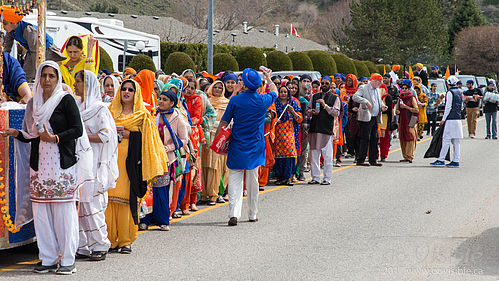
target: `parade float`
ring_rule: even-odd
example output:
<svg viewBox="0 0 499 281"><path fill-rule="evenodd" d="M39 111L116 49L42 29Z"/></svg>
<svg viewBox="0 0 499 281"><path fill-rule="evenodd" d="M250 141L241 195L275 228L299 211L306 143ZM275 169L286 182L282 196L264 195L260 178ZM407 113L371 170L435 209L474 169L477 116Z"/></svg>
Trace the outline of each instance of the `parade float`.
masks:
<svg viewBox="0 0 499 281"><path fill-rule="evenodd" d="M5 138L0 136L0 246L0 250L24 245L35 241L35 235L31 202L29 198L29 144L24 144L11 137ZM45 31L46 0L12 0L8 1L2 1L2 5L11 5L16 7L23 15L27 15L36 8L38 9L37 65L44 61L45 57ZM0 110L0 131L9 128L21 129L25 111L22 105L13 102L10 104L4 103ZM0 75L3 75L3 53L0 52ZM0 34L0 42L4 43L3 33ZM3 16L0 16L0 25L3 25ZM1 86L3 95L3 83Z"/></svg>

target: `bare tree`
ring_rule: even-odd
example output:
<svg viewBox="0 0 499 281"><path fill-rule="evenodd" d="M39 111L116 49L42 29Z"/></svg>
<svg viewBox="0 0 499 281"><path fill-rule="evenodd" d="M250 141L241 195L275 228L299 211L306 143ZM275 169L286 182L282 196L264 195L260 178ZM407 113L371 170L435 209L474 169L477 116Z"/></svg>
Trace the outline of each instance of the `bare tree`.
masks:
<svg viewBox="0 0 499 281"><path fill-rule="evenodd" d="M319 14L314 24L316 29L316 35L318 42L327 46L332 49L336 46L335 41L343 36L342 30L345 22L347 25L350 21L350 6L351 0L344 0L335 2L325 11Z"/></svg>
<svg viewBox="0 0 499 281"><path fill-rule="evenodd" d="M494 74L499 75L499 47L499 25L491 26L469 27L463 30L456 35L454 53L456 65L464 72L479 75L487 75Z"/></svg>

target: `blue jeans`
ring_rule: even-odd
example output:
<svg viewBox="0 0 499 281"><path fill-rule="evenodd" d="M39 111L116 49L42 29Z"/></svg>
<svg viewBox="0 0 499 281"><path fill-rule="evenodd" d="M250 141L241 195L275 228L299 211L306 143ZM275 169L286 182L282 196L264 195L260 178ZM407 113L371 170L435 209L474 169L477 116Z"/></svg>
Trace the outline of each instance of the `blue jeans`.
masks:
<svg viewBox="0 0 499 281"><path fill-rule="evenodd" d="M492 135L492 138L493 137L497 137L497 112L492 112L490 113L485 113L487 136L489 137ZM492 133L491 135L491 126L492 128Z"/></svg>

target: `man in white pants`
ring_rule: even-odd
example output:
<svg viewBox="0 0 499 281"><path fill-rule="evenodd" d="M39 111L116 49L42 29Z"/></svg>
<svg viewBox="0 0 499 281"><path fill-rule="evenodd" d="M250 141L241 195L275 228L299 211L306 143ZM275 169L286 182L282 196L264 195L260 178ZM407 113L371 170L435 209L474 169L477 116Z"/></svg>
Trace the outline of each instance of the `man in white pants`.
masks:
<svg viewBox="0 0 499 281"><path fill-rule="evenodd" d="M235 94L239 89L244 87L244 91L237 95L231 97L226 110L220 122L217 132L223 127L227 126L231 121L233 122L232 133L228 150L227 165L229 169L228 183L229 203L230 212L228 226L236 226L241 214L243 191L243 183L245 171L247 179L246 183L248 192L249 206L249 222L258 222L257 215L259 186L258 183L258 170L259 166L264 165L266 160L265 153L264 120L267 110L274 102L277 97L277 88L271 80L271 71L264 71L265 80L269 86L270 90L268 94L260 95L256 90L262 86L261 78L257 71L248 68L243 71L242 77L244 85L238 84Z"/></svg>
<svg viewBox="0 0 499 281"><path fill-rule="evenodd" d="M462 102L462 95L457 86L458 78L454 76L450 76L447 80L447 82L450 86L450 90L446 93L445 102L445 110L440 125L445 124L442 142L442 146L439 157L436 161L430 164L433 166L459 167L460 157L460 141L463 137L461 118ZM453 161L445 165L444 160L450 148L451 141L453 145Z"/></svg>
<svg viewBox="0 0 499 281"><path fill-rule="evenodd" d="M311 169L312 179L308 184L314 184L329 185L331 181L333 165L333 140L332 140L334 125L334 121L339 115L341 102L337 95L331 92L332 79L328 76L323 76L321 83L321 92L312 96L311 101L307 107L307 114L312 115L309 131L309 142L311 153ZM324 158L324 173L323 181L320 183L320 162L321 152Z"/></svg>

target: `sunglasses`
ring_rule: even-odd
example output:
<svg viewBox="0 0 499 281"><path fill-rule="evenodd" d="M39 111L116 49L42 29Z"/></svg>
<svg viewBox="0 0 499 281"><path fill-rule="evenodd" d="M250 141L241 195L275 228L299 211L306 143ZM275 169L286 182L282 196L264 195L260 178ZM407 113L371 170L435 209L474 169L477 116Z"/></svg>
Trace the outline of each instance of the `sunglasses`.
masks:
<svg viewBox="0 0 499 281"><path fill-rule="evenodd" d="M402 90L407 90L409 88L407 87L401 87Z"/></svg>
<svg viewBox="0 0 499 281"><path fill-rule="evenodd" d="M123 87L121 90L123 92L135 92L135 89L130 87L130 88Z"/></svg>
<svg viewBox="0 0 499 281"><path fill-rule="evenodd" d="M327 83L322 82L321 85L323 85L327 86L331 85L329 82Z"/></svg>

